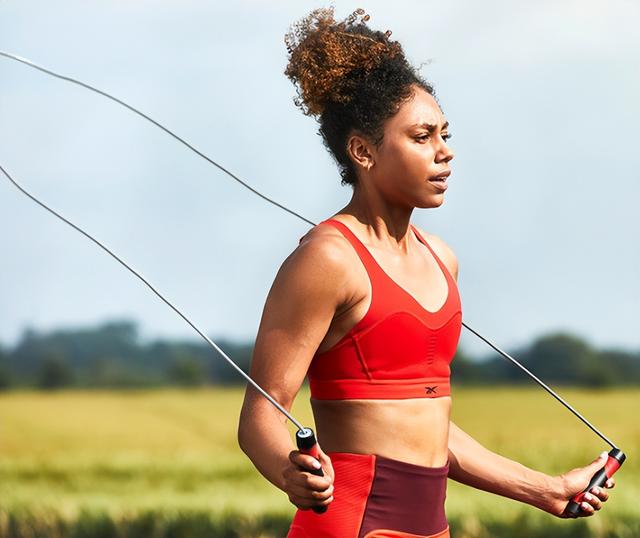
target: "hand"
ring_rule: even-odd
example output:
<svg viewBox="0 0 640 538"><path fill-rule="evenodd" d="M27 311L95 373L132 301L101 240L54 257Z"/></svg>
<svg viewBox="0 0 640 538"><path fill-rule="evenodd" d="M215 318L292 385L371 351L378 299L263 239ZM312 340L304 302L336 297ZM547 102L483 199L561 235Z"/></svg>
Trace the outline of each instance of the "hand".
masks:
<svg viewBox="0 0 640 538"><path fill-rule="evenodd" d="M290 452L289 457L290 463L283 471L284 489L291 503L302 510L307 510L315 506L329 505L333 500L333 490L334 472L330 458L319 448L320 462L325 476L321 477L312 474L308 471L313 469L318 460L312 456L303 454L296 450Z"/></svg>
<svg viewBox="0 0 640 538"><path fill-rule="evenodd" d="M559 484L560 484L550 509L547 511L561 518L566 518L573 517L563 513L569 500L586 488L593 475L603 467L607 461L607 453L604 452L590 464L584 467L574 469L558 477ZM602 508L602 504L608 500L609 494L607 490L615 487L615 478L609 478L603 487L595 487L585 494L583 502L580 503L581 509L577 517L586 517L594 515L594 513Z"/></svg>

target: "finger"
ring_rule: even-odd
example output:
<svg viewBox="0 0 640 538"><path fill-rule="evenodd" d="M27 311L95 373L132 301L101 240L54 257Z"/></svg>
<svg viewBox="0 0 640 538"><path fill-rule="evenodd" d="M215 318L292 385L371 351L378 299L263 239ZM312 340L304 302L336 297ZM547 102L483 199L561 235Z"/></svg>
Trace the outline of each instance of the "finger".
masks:
<svg viewBox="0 0 640 538"><path fill-rule="evenodd" d="M312 474L304 473L306 476L304 483L305 487L310 490L317 491L325 491L330 488L333 488L333 486L327 475L320 477Z"/></svg>
<svg viewBox="0 0 640 538"><path fill-rule="evenodd" d="M310 492L309 490L301 489L297 487L291 487L288 493L289 500L296 506L305 510L313 507L327 505L332 502L334 498L332 489L330 494L323 492Z"/></svg>
<svg viewBox="0 0 640 538"><path fill-rule="evenodd" d="M613 478L611 478L607 480L605 487L609 489L611 489L615 487L615 479Z"/></svg>
<svg viewBox="0 0 640 538"><path fill-rule="evenodd" d="M299 467L303 469L311 471L321 468L321 464L317 459L312 456L303 454L298 451L292 451L289 455L290 461Z"/></svg>
<svg viewBox="0 0 640 538"><path fill-rule="evenodd" d="M330 496L330 497L318 504L321 506L326 506L330 504L334 499L333 495Z"/></svg>
<svg viewBox="0 0 640 538"><path fill-rule="evenodd" d="M324 491L333 486L327 476L320 477L309 473L305 471L299 472L291 476L290 481L292 486L296 486L305 490L312 491Z"/></svg>
<svg viewBox="0 0 640 538"><path fill-rule="evenodd" d="M331 497L321 502L315 501L300 501L300 504L292 501L298 507L303 510L308 510L315 507L322 506L328 506L333 500L333 495Z"/></svg>
<svg viewBox="0 0 640 538"><path fill-rule="evenodd" d="M289 456L289 460L294 464L305 469L311 470L319 468L318 466L319 462L316 458L310 455L301 453L300 451L295 450L290 452Z"/></svg>
<svg viewBox="0 0 640 538"><path fill-rule="evenodd" d="M289 499L293 504L301 510L309 510L314 507L321 506L325 506L329 504L333 501L333 496L321 502L311 500L292 497L290 495Z"/></svg>
<svg viewBox="0 0 640 538"><path fill-rule="evenodd" d="M328 499L333 497L333 486L330 486L330 487L323 491L312 491L311 494L311 498L316 501L324 501Z"/></svg>
<svg viewBox="0 0 640 538"><path fill-rule="evenodd" d="M306 500L311 501L323 501L332 496L333 494L333 486L321 491L317 490L311 490L303 486L294 484L289 487L289 492L297 498Z"/></svg>
<svg viewBox="0 0 640 538"><path fill-rule="evenodd" d="M594 467L594 470L598 470L602 468L606 463L608 458L608 456L607 452L602 452L598 457L594 459L590 465L590 466Z"/></svg>
<svg viewBox="0 0 640 538"><path fill-rule="evenodd" d="M585 517L591 516L595 513L594 508L587 502L581 502L580 505L581 509L580 516Z"/></svg>
<svg viewBox="0 0 640 538"><path fill-rule="evenodd" d="M600 510L602 506L601 503L600 499L596 496L590 493L585 493L584 497L585 501L587 501L595 511Z"/></svg>
<svg viewBox="0 0 640 538"><path fill-rule="evenodd" d="M609 496L609 495L605 488L593 487L590 491L599 498L602 502L606 502L608 500Z"/></svg>
<svg viewBox="0 0 640 538"><path fill-rule="evenodd" d="M322 467L325 471L329 479L333 484L334 476L334 472L331 460L324 452L320 451L320 462Z"/></svg>

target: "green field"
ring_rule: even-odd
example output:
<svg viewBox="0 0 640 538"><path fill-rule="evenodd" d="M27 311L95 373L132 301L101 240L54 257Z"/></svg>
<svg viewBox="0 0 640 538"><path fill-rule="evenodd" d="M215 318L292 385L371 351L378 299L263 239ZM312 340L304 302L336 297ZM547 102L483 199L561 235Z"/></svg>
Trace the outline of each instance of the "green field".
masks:
<svg viewBox="0 0 640 538"><path fill-rule="evenodd" d="M129 391L8 392L0 396L0 537L126 537L283 536L294 510L285 495L262 478L236 444L236 427L243 394L240 389ZM449 481L446 507L454 538L551 536L640 537L640 467L638 455L640 444L640 390L591 391L567 389L560 392L628 453L628 461L616 477L618 484L605 508L595 516L578 521L559 520L532 508ZM488 448L538 470L553 474L586 464L608 447L542 390L501 388L454 389L453 420ZM307 391L300 393L293 412L303 423L312 424Z"/></svg>

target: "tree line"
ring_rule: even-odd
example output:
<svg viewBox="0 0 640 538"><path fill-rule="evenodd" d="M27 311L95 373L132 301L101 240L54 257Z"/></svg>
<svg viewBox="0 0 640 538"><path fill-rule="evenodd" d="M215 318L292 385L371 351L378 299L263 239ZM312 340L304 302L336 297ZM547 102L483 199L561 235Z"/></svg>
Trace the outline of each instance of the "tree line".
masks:
<svg viewBox="0 0 640 538"><path fill-rule="evenodd" d="M53 330L49 332L39 332L32 329L25 330L18 342L11 348L0 346L0 389L23 388L57 389L67 387L90 388L146 388L166 386L194 386L244 384L243 380L232 367L204 342L167 340L141 341L136 323L128 320L108 322L95 327ZM559 332L541 336L522 349L510 351L520 362L548 383L568 385L598 387L640 384L640 353L609 349L597 350L578 336ZM497 354L481 357L470 357L460 348L452 364L452 382L462 384L525 384L531 382L525 374ZM242 343L219 339L215 343L247 373L253 352L253 342Z"/></svg>

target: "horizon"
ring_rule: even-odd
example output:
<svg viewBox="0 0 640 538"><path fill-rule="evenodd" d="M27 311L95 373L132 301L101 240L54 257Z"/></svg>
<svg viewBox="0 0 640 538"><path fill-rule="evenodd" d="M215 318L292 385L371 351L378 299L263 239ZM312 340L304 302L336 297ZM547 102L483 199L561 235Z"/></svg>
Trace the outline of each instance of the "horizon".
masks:
<svg viewBox="0 0 640 538"><path fill-rule="evenodd" d="M365 3L371 28L391 30L410 60L433 85L451 127L455 155L446 201L438 211L415 211L412 221L449 243L458 256L464 321L501 347L516 348L540 334L556 330L584 336L595 346L640 349L637 313L640 296L637 201L640 196L640 157L634 146L635 127L640 119L640 72L630 68L640 61L640 5L619 1L581 4L542 2L535 5L404 3L402 10L379 1ZM152 127L105 99L0 57L0 163L26 188L108 245L144 274L206 332L243 340L255 338L266 294L280 265L308 226L256 197ZM283 37L289 26L319 4L289 0L276 5L157 2L154 6L104 3L88 5L76 0L53 5L42 1L0 2L0 48L113 93L172 129L260 191L317 222L344 204L351 190L340 187L338 170L316 134L317 125L293 105L295 90L283 73L287 60ZM6 180L0 183L0 250L5 254L0 279L0 342L13 346L28 325L40 330L123 317L139 319L142 333L151 339L197 337L188 326L93 245L24 198ZM486 346L464 331L459 345L473 356ZM336 8L336 18L343 18L361 5L349 2Z"/></svg>

